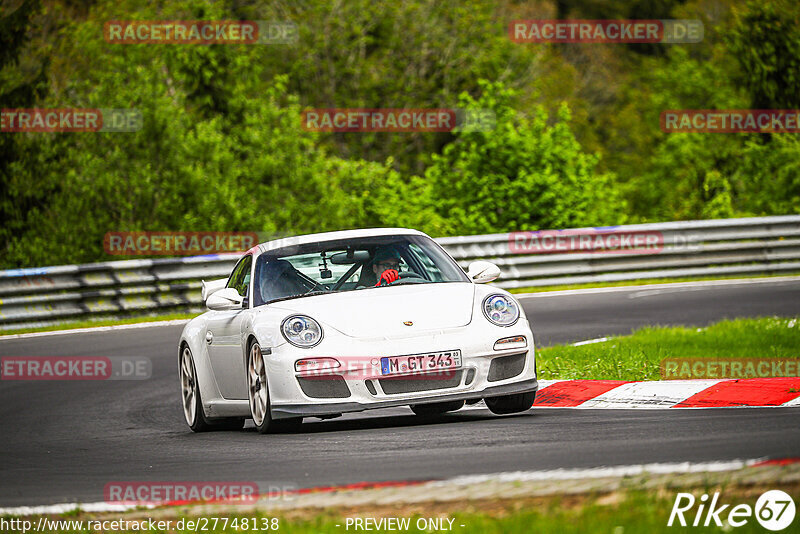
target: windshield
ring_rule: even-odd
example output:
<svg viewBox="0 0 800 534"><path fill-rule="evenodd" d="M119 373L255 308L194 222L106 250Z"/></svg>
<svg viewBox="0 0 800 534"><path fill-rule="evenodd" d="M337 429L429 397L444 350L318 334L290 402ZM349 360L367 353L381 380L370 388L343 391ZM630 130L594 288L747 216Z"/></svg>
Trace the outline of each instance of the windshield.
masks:
<svg viewBox="0 0 800 534"><path fill-rule="evenodd" d="M470 281L462 269L431 239L423 236L400 235L349 239L319 242L276 249L262 254L257 259L254 277L254 306L285 299L315 294L360 290L371 288L379 290L388 285L422 284Z"/></svg>

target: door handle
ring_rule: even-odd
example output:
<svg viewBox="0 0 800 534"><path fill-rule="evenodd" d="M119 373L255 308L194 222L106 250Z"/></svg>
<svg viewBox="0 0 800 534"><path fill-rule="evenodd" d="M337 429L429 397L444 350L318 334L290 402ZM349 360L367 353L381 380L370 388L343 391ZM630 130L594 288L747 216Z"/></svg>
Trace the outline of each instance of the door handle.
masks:
<svg viewBox="0 0 800 534"><path fill-rule="evenodd" d="M207 331L206 336L206 340L207 344L211 344L213 340L213 335L211 331Z"/></svg>

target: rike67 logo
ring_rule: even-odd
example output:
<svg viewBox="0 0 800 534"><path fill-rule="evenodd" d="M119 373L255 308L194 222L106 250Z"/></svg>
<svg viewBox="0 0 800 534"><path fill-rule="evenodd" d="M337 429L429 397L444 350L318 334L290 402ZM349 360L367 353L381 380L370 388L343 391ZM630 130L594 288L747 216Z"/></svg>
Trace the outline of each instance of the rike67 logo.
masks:
<svg viewBox="0 0 800 534"><path fill-rule="evenodd" d="M732 505L719 503L720 492L715 492L711 498L705 493L698 499L691 493L678 493L668 520L667 526L679 525L681 526L706 527L714 525L720 527L740 527L746 524L754 517L759 524L764 528L771 531L781 531L792 525L796 511L795 504L791 496L780 490L768 490L760 496L753 507L747 504Z"/></svg>

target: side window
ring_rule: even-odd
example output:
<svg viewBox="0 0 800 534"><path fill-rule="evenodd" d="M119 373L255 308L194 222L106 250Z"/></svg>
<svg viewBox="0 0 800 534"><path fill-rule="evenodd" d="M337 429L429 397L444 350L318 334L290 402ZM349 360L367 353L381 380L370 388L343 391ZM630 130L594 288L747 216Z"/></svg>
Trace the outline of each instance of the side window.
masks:
<svg viewBox="0 0 800 534"><path fill-rule="evenodd" d="M440 282L444 280L444 277L439 269L431 258L426 253L423 249L416 244L412 243L408 248L412 254L420 263L427 274L429 279L435 282Z"/></svg>
<svg viewBox="0 0 800 534"><path fill-rule="evenodd" d="M242 296L246 298L250 282L251 274L252 256L248 255L243 258L235 267L226 286L230 288L235 288L241 297Z"/></svg>

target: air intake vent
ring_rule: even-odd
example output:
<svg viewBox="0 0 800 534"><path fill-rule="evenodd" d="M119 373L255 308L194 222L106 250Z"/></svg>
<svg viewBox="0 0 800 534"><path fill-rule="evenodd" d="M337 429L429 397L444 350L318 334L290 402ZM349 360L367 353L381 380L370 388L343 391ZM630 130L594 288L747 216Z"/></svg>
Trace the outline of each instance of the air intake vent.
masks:
<svg viewBox="0 0 800 534"><path fill-rule="evenodd" d="M469 368L471 369L468 369L465 381L465 385L470 385L474 379L476 372L474 368Z"/></svg>
<svg viewBox="0 0 800 534"><path fill-rule="evenodd" d="M301 389L306 396L313 398L349 398L351 394L344 378L339 375L331 375L329 376L307 377L298 377L297 379Z"/></svg>
<svg viewBox="0 0 800 534"><path fill-rule="evenodd" d="M460 385L463 372L462 369L452 373L443 373L429 376L425 375L418 375L410 377L401 377L380 379L379 382L385 394L397 394L451 388L456 387Z"/></svg>
<svg viewBox="0 0 800 534"><path fill-rule="evenodd" d="M494 358L491 363L488 375L488 382L499 381L517 376L524 371L527 352L519 354Z"/></svg>

